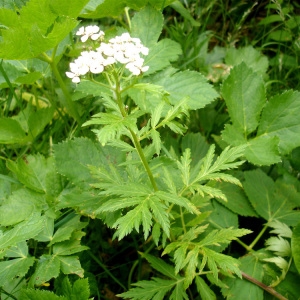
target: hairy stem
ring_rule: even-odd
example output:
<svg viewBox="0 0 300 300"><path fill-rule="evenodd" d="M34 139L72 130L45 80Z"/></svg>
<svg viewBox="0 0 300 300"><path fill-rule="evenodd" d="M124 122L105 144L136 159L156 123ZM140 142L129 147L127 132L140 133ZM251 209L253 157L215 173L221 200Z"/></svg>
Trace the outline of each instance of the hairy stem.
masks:
<svg viewBox="0 0 300 300"><path fill-rule="evenodd" d="M241 270L242 276L243 278L253 283L266 291L278 299L283 300L289 300L283 296L284 295L279 294L276 290L271 287L268 286L256 279L247 274L242 271Z"/></svg>

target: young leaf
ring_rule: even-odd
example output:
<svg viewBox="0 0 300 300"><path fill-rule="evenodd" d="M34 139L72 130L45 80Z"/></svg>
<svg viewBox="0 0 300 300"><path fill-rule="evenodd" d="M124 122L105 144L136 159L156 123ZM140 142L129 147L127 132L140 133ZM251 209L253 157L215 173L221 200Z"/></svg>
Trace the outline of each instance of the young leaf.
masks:
<svg viewBox="0 0 300 300"><path fill-rule="evenodd" d="M282 237L292 238L292 231L289 226L288 226L284 223L281 222L277 220L274 220L270 222L269 221L268 226L273 228L275 229L269 232L275 234L276 234Z"/></svg>
<svg viewBox="0 0 300 300"><path fill-rule="evenodd" d="M273 251L276 255L284 257L285 256L291 257L291 248L290 244L287 240L282 238L283 237L277 236L279 237L271 237L265 241L267 246L266 249L267 250Z"/></svg>

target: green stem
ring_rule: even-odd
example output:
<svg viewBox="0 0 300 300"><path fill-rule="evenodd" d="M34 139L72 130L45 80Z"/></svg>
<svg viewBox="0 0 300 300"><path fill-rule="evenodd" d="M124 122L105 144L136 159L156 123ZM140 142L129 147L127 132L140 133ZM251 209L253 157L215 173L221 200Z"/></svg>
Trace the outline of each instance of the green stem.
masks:
<svg viewBox="0 0 300 300"><path fill-rule="evenodd" d="M256 237L253 242L249 245L249 249L251 249L252 251L253 248L265 232L267 230L268 226L267 223Z"/></svg>
<svg viewBox="0 0 300 300"><path fill-rule="evenodd" d="M243 247L249 252L253 251L253 249L251 248L246 244L239 239L236 239L237 244L238 243Z"/></svg>
<svg viewBox="0 0 300 300"><path fill-rule="evenodd" d="M107 274L109 276L120 286L126 291L128 289L112 274L106 267L92 252L88 251L87 252L94 260L94 261L98 263L98 264Z"/></svg>
<svg viewBox="0 0 300 300"><path fill-rule="evenodd" d="M151 183L155 191L159 191L153 175L146 158L137 136L129 127L128 129L132 137L133 142L136 149L144 167L147 173ZM121 113L124 118L128 115L124 107L121 96L121 90L119 80L119 78L117 74L115 74L116 84L116 86L114 90L115 92L115 96Z"/></svg>
<svg viewBox="0 0 300 300"><path fill-rule="evenodd" d="M45 61L49 64L56 79L65 97L65 100L63 104L69 112L74 119L81 125L81 121L80 116L72 100L72 98L65 84L57 67L54 57L49 57L46 53L42 53L42 56L38 57L42 60Z"/></svg>

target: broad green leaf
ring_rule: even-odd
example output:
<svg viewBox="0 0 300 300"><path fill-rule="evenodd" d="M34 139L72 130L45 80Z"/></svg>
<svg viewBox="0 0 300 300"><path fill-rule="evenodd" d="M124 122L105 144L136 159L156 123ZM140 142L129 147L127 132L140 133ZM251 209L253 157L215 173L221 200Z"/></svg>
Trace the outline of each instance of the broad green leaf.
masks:
<svg viewBox="0 0 300 300"><path fill-rule="evenodd" d="M255 299L260 300L264 300L264 291L259 286L252 283L244 279L242 280L238 278L228 278L228 277L222 280L229 288L222 288L222 294L229 299L234 299L238 300L240 299L251 300ZM258 258L250 254L240 259L241 265L240 267L243 272L261 282L263 278L263 265L259 262Z"/></svg>
<svg viewBox="0 0 300 300"><path fill-rule="evenodd" d="M300 273L300 223L299 223L294 227L291 242L292 256L294 260L296 267L299 273Z"/></svg>
<svg viewBox="0 0 300 300"><path fill-rule="evenodd" d="M289 152L296 147L300 146L300 125L298 117L300 113L300 92L296 91L289 90L280 95L277 95L271 98L262 112L261 121L258 128L258 135L277 136L279 139L279 148L282 153L285 154Z"/></svg>
<svg viewBox="0 0 300 300"><path fill-rule="evenodd" d="M28 139L25 132L20 125L19 122L13 119L7 118L0 118L0 143L5 144L16 144L20 143L21 144L27 141Z"/></svg>
<svg viewBox="0 0 300 300"><path fill-rule="evenodd" d="M110 95L112 94L112 92L109 87L110 86L106 86L103 84L98 84L89 80L82 80L76 87L76 91L81 93L85 95L90 95L102 97L104 93L105 94Z"/></svg>
<svg viewBox="0 0 300 300"><path fill-rule="evenodd" d="M231 120L235 128L242 132L246 136L254 131L258 127L261 111L266 101L264 83L261 77L250 68L243 62L241 64L233 68L223 84L221 92L226 103Z"/></svg>
<svg viewBox="0 0 300 300"><path fill-rule="evenodd" d="M215 294L209 287L206 283L200 276L196 276L195 279L195 281L198 292L200 295L202 299L210 300L214 300L217 299Z"/></svg>
<svg viewBox="0 0 300 300"><path fill-rule="evenodd" d="M69 298L63 296L59 296L50 291L45 290L41 290L35 289L37 290L31 289L22 289L20 296L20 299L27 300L42 300L40 299L47 300L68 300Z"/></svg>
<svg viewBox="0 0 300 300"><path fill-rule="evenodd" d="M34 273L30 279L29 284L30 287L33 287L35 285L40 285L45 283L51 279L51 278L55 278L59 275L60 267L60 262L57 256L53 255L43 254L39 259Z"/></svg>
<svg viewBox="0 0 300 300"><path fill-rule="evenodd" d="M18 224L13 228L6 231L0 237L0 249L2 250L11 246L13 246L20 242L33 238L40 232L42 231L45 223L45 218L41 216L37 213L34 213L26 220Z"/></svg>
<svg viewBox="0 0 300 300"><path fill-rule="evenodd" d="M96 19L102 18L105 17L117 17L123 12L125 7L126 7L126 0L102 0L98 1L89 1L89 3L84 8L80 15L81 18Z"/></svg>
<svg viewBox="0 0 300 300"><path fill-rule="evenodd" d="M60 255L56 257L60 260L60 267L62 272L67 275L70 274L75 274L82 278L84 277L84 270L81 266L78 256L60 256Z"/></svg>
<svg viewBox="0 0 300 300"><path fill-rule="evenodd" d="M148 75L156 73L158 71L162 70L171 64L169 63L175 61L179 58L178 57L182 54L182 51L179 44L176 42L172 40L168 39L163 39L149 48L149 53L145 58L144 65L149 66L149 70L145 72L145 76ZM167 84L163 87L167 88Z"/></svg>
<svg viewBox="0 0 300 300"><path fill-rule="evenodd" d="M135 14L136 15L132 18L131 25L131 33L132 37L136 37L140 38L144 46L149 47L156 43L161 33L163 26L164 21L163 16L161 12L155 9L150 6L147 6L139 12Z"/></svg>
<svg viewBox="0 0 300 300"><path fill-rule="evenodd" d="M256 73L263 76L266 72L268 67L268 59L265 55L264 57L261 52L251 46L246 46L248 47L238 48L230 48L228 49L226 54L225 61L227 65L236 66L242 63L243 62Z"/></svg>
<svg viewBox="0 0 300 300"><path fill-rule="evenodd" d="M193 71L185 70L187 71L178 72L170 76L165 76L161 75L157 79L155 78L153 83L160 85L170 94L170 103L175 105L183 99L187 98L187 103L188 108L193 110L202 108L211 102L218 97L218 94L212 86L208 83L206 78L201 74L197 72Z"/></svg>
<svg viewBox="0 0 300 300"><path fill-rule="evenodd" d="M43 229L34 239L40 242L48 242L52 239L54 230L54 218L52 217L47 217L46 222L45 220L45 225Z"/></svg>
<svg viewBox="0 0 300 300"><path fill-rule="evenodd" d="M300 216L300 211L294 210L298 205L293 201L293 197L297 197L298 194L293 191L294 187L293 186L276 183L260 169L244 172L245 180L243 184L246 193L254 209L261 217L270 222L276 219L288 225L292 226L297 224Z"/></svg>
<svg viewBox="0 0 300 300"><path fill-rule="evenodd" d="M30 267L34 264L35 258L33 257L26 257L24 258L18 258L10 260L0 262L0 286L2 286L13 279L13 278L17 276L22 277L27 273Z"/></svg>

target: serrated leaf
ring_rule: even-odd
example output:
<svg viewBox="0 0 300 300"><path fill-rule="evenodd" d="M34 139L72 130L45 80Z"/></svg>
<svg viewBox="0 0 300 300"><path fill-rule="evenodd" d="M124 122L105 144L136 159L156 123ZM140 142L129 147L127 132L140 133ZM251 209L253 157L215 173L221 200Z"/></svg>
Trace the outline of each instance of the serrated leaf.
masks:
<svg viewBox="0 0 300 300"><path fill-rule="evenodd" d="M282 270L284 271L288 270L288 263L284 258L277 256L279 257L274 257L262 259L265 261L274 263L274 264Z"/></svg>
<svg viewBox="0 0 300 300"><path fill-rule="evenodd" d="M251 133L257 128L261 111L266 102L265 97L265 92L264 83L261 77L255 73L243 62L241 64L233 68L223 84L222 89L222 94L226 103L231 120L235 128L236 128L246 136Z"/></svg>
<svg viewBox="0 0 300 300"><path fill-rule="evenodd" d="M166 76L155 79L153 83L160 85L170 94L170 103L175 105L183 99L188 98L186 103L189 109L193 110L202 108L206 105L210 103L216 98L218 97L218 93L214 89L207 81L207 80L203 75L199 73L194 71L187 71L178 72L170 76Z"/></svg>
<svg viewBox="0 0 300 300"><path fill-rule="evenodd" d="M164 39L153 45L149 48L149 53L145 58L144 65L149 66L149 68L147 72L145 72L145 76L153 74L169 66L171 62L176 61L178 58L182 53L182 51L180 45L174 41L169 39ZM165 83L164 88L168 91L170 91L166 89L167 85Z"/></svg>
<svg viewBox="0 0 300 300"><path fill-rule="evenodd" d="M47 282L48 281L52 278L56 278L59 274L60 268L60 262L56 255L47 255L45 254L40 257L38 262L34 273L31 278L29 282L29 286L32 287L35 285L40 285Z"/></svg>
<svg viewBox="0 0 300 300"><path fill-rule="evenodd" d="M258 128L258 135L278 136L279 140L279 148L282 153L285 154L297 147L300 146L300 126L298 118L300 111L299 98L300 100L300 93L296 91L289 90L280 95L277 95L271 98L266 106L262 112L261 121Z"/></svg>
<svg viewBox="0 0 300 300"><path fill-rule="evenodd" d="M79 259L77 256L62 256L60 255L56 257L60 260L60 267L62 272L67 275L70 274L75 274L79 276L80 277L84 277L84 270L81 266Z"/></svg>
<svg viewBox="0 0 300 300"><path fill-rule="evenodd" d="M281 222L277 220L274 220L270 222L269 221L268 226L273 228L275 229L269 232L275 234L276 234L282 237L292 238L292 233L293 233L289 226L288 226L284 223Z"/></svg>
<svg viewBox="0 0 300 300"><path fill-rule="evenodd" d="M278 183L275 184L271 178L264 173L260 168L256 170L248 171L244 172L245 177L245 181L243 184L246 193L253 207L258 214L266 220L270 222L276 219L287 224L288 225L292 226L298 223L300 212L293 209L298 205L292 201L291 202L290 196L292 192L292 186L285 186Z"/></svg>
<svg viewBox="0 0 300 300"><path fill-rule="evenodd" d="M55 172L53 159L45 159L42 155L39 154L34 156L32 155L27 156L25 159L19 159L15 162L7 161L7 167L16 174L19 181L29 188L37 192L42 193L46 193L47 187L46 180L47 182L47 174Z"/></svg>
<svg viewBox="0 0 300 300"><path fill-rule="evenodd" d="M16 246L10 247L6 253L6 255L4 256L9 257L26 258L28 255L28 246L25 240L24 241L17 243Z"/></svg>
<svg viewBox="0 0 300 300"><path fill-rule="evenodd" d="M25 258L19 258L6 261L1 261L0 264L0 285L2 286L13 279L13 278L17 276L22 277L27 273L29 269L34 263L34 257L27 257Z"/></svg>

